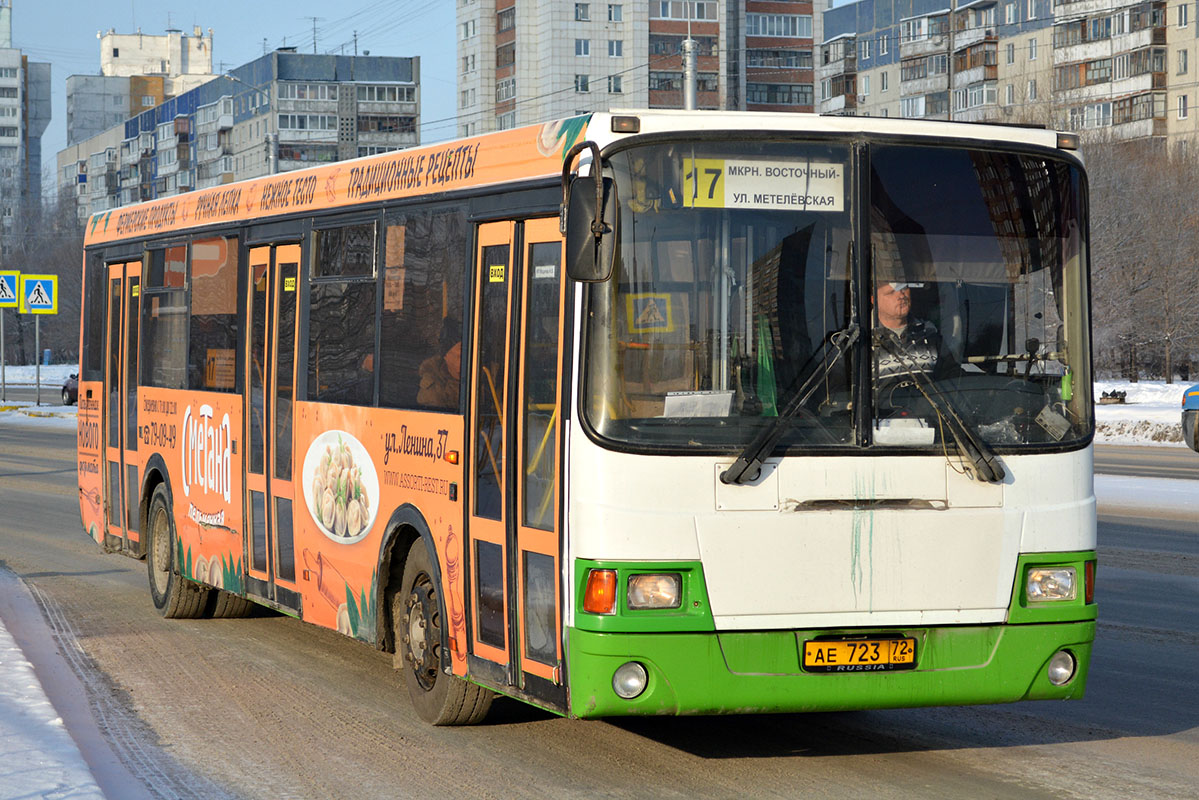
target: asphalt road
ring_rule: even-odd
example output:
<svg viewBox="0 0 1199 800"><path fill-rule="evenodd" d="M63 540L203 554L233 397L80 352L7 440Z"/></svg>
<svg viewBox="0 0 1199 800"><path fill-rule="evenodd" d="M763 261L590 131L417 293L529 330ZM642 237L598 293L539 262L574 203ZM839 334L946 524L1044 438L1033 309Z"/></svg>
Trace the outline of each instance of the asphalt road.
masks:
<svg viewBox="0 0 1199 800"><path fill-rule="evenodd" d="M1130 446L1096 445L1095 450L1095 472L1104 474L1199 480L1199 454L1185 447L1171 446Z"/></svg>
<svg viewBox="0 0 1199 800"><path fill-rule="evenodd" d="M468 729L433 729L421 723L410 708L387 655L280 615L217 621L167 621L156 616L148 598L144 563L100 552L80 530L71 431L0 426L0 561L30 586L47 621L47 634L88 688L87 701L103 736L153 797L315 798L320 797L712 797L1029 798L1192 798L1199 783L1199 614L1199 522L1100 517L1100 622L1087 697L1075 702L827 714L583 722L561 719L513 702L497 701L486 724Z"/></svg>
<svg viewBox="0 0 1199 800"><path fill-rule="evenodd" d="M4 401L36 402L37 398L37 388L32 385L10 385L5 386ZM50 386L43 383L40 400L42 405L62 406L61 386Z"/></svg>

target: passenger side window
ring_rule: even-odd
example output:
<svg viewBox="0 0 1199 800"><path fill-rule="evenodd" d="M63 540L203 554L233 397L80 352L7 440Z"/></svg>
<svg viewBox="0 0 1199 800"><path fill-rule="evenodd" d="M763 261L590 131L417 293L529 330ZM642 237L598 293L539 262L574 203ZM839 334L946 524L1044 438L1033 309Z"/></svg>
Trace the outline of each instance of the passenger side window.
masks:
<svg viewBox="0 0 1199 800"><path fill-rule="evenodd" d="M377 291L376 270L376 225L374 221L314 231L311 255L311 280L309 300L308 375L308 400L370 406L374 403L376 305Z"/></svg>
<svg viewBox="0 0 1199 800"><path fill-rule="evenodd" d="M187 369L188 327L189 313L186 278L187 274L187 245L180 244L161 249L150 251L146 279L142 287L142 327L141 384L163 388L186 388L188 384Z"/></svg>
<svg viewBox="0 0 1199 800"><path fill-rule="evenodd" d="M462 361L463 281L470 258L470 241L464 207L456 206L433 209L402 210L386 217L382 315L381 319L380 406L458 411L459 407Z"/></svg>

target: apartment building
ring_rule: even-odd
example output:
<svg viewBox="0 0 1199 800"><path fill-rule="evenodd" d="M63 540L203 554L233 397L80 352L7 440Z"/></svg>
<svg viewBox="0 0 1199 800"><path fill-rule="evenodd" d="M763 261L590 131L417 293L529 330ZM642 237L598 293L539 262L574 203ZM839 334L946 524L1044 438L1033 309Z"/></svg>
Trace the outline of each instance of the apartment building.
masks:
<svg viewBox="0 0 1199 800"><path fill-rule="evenodd" d="M458 0L458 134L467 135L612 108L682 108L684 103L684 40L695 41L697 108L742 110L813 111L813 51L820 23L812 0L655 0L648 2L579 2L556 0Z"/></svg>
<svg viewBox="0 0 1199 800"><path fill-rule="evenodd" d="M139 30L132 34L119 34L113 29L99 34L100 73L96 75L70 75L66 82L67 144L71 145L87 140L164 101L213 79L212 66L213 29L204 34L197 25L190 35L174 28L161 35L144 34Z"/></svg>
<svg viewBox="0 0 1199 800"><path fill-rule="evenodd" d="M419 145L420 101L420 58L302 54L284 47L126 119L121 124L58 153L59 191L74 192L80 218L119 206L244 179Z"/></svg>
<svg viewBox="0 0 1199 800"><path fill-rule="evenodd" d="M861 0L825 12L817 69L818 109L824 113L896 115L895 98L881 89L893 86L892 63L885 58L893 37L898 35L899 117L996 121L1039 124L1121 139L1155 138L1185 147L1199 136L1195 105L1199 100L1199 68L1193 63L1199 49L1199 35L1194 2L1125 2L1102 0L977 0L945 4L945 0Z"/></svg>
<svg viewBox="0 0 1199 800"><path fill-rule="evenodd" d="M22 204L39 202L41 195L41 138L50 120L50 64L30 61L22 51L11 46L12 0L0 0L0 234L10 232ZM11 252L10 242L4 237L0 244L0 251L5 255Z"/></svg>

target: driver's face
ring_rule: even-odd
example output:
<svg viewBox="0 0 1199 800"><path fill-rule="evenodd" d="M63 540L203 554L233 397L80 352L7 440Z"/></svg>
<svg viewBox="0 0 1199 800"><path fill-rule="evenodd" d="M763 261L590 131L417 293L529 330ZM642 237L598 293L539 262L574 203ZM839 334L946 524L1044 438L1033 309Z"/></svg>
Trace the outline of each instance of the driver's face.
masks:
<svg viewBox="0 0 1199 800"><path fill-rule="evenodd" d="M883 283L878 286L876 294L876 306L880 322L888 327L897 327L905 324L911 307L911 290L908 286L899 290L894 289L890 283Z"/></svg>

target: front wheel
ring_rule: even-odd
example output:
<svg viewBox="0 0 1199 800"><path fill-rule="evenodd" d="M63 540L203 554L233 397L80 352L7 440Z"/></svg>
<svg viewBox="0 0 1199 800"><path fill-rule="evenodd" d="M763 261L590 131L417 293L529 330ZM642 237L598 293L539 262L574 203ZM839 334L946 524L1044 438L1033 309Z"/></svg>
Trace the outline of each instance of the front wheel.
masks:
<svg viewBox="0 0 1199 800"><path fill-rule="evenodd" d="M485 717L494 697L490 691L444 671L442 644L443 611L441 606L440 593L424 540L416 539L408 553L400 589L391 599L391 615L395 645L395 665L401 672L413 705L420 717L433 725L466 725L478 723Z"/></svg>
<svg viewBox="0 0 1199 800"><path fill-rule="evenodd" d="M204 615L209 592L207 588L186 579L178 573L175 555L177 547L175 529L165 484L158 484L152 496L148 519L147 531L149 539L146 554L150 591L155 607L164 618L194 619Z"/></svg>

